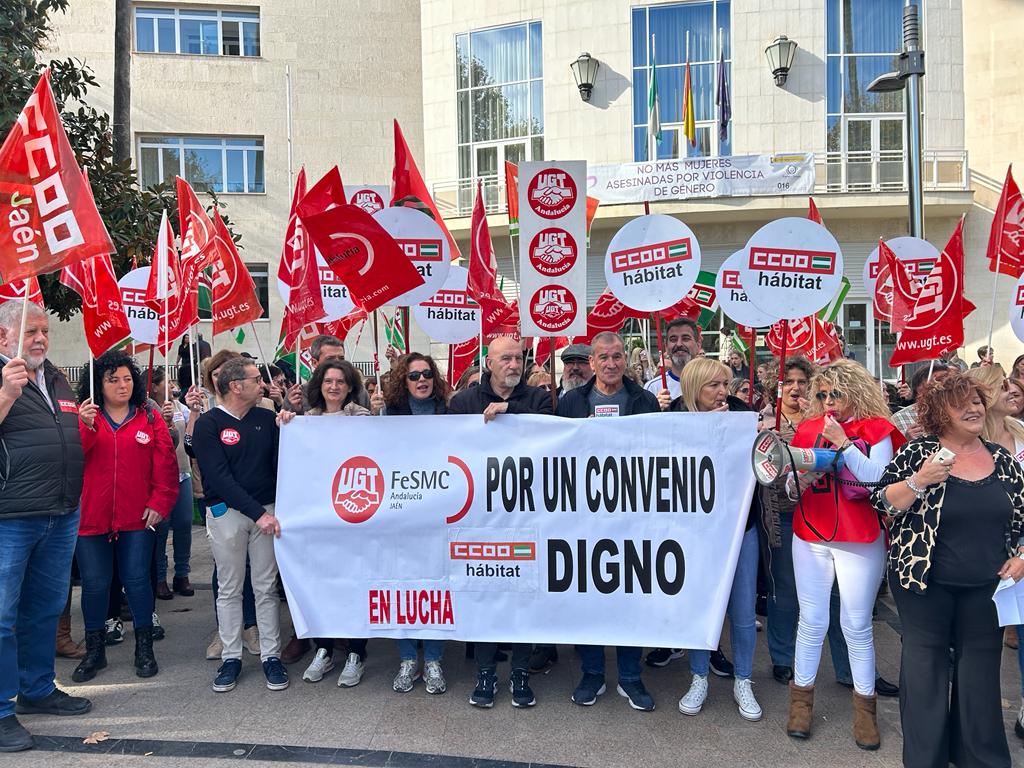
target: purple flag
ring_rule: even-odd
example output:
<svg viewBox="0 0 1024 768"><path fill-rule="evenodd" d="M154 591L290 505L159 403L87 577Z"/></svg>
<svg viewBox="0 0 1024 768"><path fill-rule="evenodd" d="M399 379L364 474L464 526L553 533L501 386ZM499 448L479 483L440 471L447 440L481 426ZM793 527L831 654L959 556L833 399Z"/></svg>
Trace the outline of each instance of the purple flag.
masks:
<svg viewBox="0 0 1024 768"><path fill-rule="evenodd" d="M717 79L718 83L715 103L718 109L718 118L719 134L720 140L724 141L727 137L728 127L731 117L731 108L729 96L729 89L727 80L724 53L724 48L720 53L720 60L718 66Z"/></svg>

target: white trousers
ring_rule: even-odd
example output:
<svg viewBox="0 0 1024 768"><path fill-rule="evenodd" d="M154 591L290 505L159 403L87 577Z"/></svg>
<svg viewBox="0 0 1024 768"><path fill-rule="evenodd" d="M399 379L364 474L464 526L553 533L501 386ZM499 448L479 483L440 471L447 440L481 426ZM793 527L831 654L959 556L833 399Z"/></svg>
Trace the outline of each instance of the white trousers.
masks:
<svg viewBox="0 0 1024 768"><path fill-rule="evenodd" d="M814 685L820 660L822 645L828 629L830 598L834 580L838 579L840 595L840 624L848 647L851 672L856 692L867 697L874 694L876 675L872 623L872 611L885 566L884 538L881 533L872 543L826 542L808 542L794 536L792 547L794 572L799 606L799 618L795 648L794 683L803 687Z"/></svg>

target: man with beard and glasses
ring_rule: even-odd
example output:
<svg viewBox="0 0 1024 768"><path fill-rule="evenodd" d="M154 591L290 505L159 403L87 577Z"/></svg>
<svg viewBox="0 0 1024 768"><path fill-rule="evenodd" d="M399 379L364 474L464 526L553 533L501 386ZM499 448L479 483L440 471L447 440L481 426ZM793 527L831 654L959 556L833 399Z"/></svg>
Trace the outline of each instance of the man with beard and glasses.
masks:
<svg viewBox="0 0 1024 768"><path fill-rule="evenodd" d="M561 358L563 365L563 371L558 392L559 399L569 392L586 384L593 375L593 371L590 364L589 359L591 352L591 348L588 344L574 343L566 347L561 354Z"/></svg>
<svg viewBox="0 0 1024 768"><path fill-rule="evenodd" d="M527 386L523 378L524 360L521 342L508 337L497 337L489 345L486 360L486 371L482 373L478 386L470 387L456 394L448 404L448 414L483 414L485 424L502 414L553 414L550 393L540 388ZM475 643L474 650L478 668L476 687L470 698L470 704L483 708L492 708L498 684L496 670L497 643ZM533 707L536 701L529 683L528 665L532 649L530 643L511 643L511 675L510 684L513 707Z"/></svg>
<svg viewBox="0 0 1024 768"><path fill-rule="evenodd" d="M664 331L664 341L670 364L666 369L667 390L670 401L680 396L680 376L686 363L701 355L702 345L700 328L694 320L684 317L679 317L669 322ZM646 390L656 395L663 389L660 373L644 385Z"/></svg>

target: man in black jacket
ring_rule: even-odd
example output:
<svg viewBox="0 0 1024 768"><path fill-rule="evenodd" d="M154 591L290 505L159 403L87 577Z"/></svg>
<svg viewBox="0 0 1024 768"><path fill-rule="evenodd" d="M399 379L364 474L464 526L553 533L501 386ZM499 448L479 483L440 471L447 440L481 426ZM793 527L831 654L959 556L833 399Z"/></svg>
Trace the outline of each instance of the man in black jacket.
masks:
<svg viewBox="0 0 1024 768"><path fill-rule="evenodd" d="M33 748L35 742L14 714L80 715L92 709L89 699L70 696L54 686L54 663L57 624L68 595L71 562L77 540L84 459L79 435L77 402L64 375L46 359L49 327L46 311L29 302L23 332L21 326L23 301L10 301L0 306L0 378L0 607L0 751L9 752ZM19 356L19 334L23 334L23 350Z"/></svg>
<svg viewBox="0 0 1024 768"><path fill-rule="evenodd" d="M524 360L521 343L509 337L497 337L489 346L486 360L487 370L482 374L479 385L460 392L449 402L448 414L483 414L486 424L501 414L552 414L551 394L541 389L528 386L523 380ZM478 667L477 683L469 701L472 705L484 708L492 708L497 687L496 661L498 643L475 643L474 652ZM529 683L528 664L533 645L526 643L512 643L511 678L512 703L514 707L533 707L536 701Z"/></svg>
<svg viewBox="0 0 1024 768"><path fill-rule="evenodd" d="M587 384L565 394L559 402L556 415L570 418L615 417L659 412L668 408L670 402L668 392L663 390L659 396L645 390L625 375L628 362L623 341L616 333L604 332L593 337L590 362L595 375ZM643 648L619 646L617 650L618 681L617 692L627 698L631 707L638 710L651 711L656 707L654 701L642 682L640 661ZM583 675L572 696L573 702L583 706L593 705L599 696L605 692L605 646L579 646Z"/></svg>

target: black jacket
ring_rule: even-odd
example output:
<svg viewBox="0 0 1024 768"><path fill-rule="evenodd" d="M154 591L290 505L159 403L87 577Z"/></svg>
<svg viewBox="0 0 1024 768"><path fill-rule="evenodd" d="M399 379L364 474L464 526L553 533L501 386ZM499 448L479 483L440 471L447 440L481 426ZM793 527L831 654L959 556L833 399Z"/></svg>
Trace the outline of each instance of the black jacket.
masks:
<svg viewBox="0 0 1024 768"><path fill-rule="evenodd" d="M586 418L590 416L589 395L595 385L596 379L596 374L584 385L565 394L560 400L555 415L571 418ZM623 377L623 384L630 397L630 415L660 412L660 406L655 395L634 382L628 377Z"/></svg>
<svg viewBox="0 0 1024 768"><path fill-rule="evenodd" d="M30 383L25 386L0 426L0 518L10 518L49 515L61 515L74 511L79 505L83 482L84 456L80 440L78 410L76 399L66 377L47 360L44 364L44 379L54 410L50 408L30 371Z"/></svg>
<svg viewBox="0 0 1024 768"><path fill-rule="evenodd" d="M481 374L479 386L470 387L456 394L448 404L448 414L481 414L490 403L508 402L507 414L540 414L553 415L550 393L537 387L531 387L521 380L506 400L498 396L491 387L489 370Z"/></svg>

